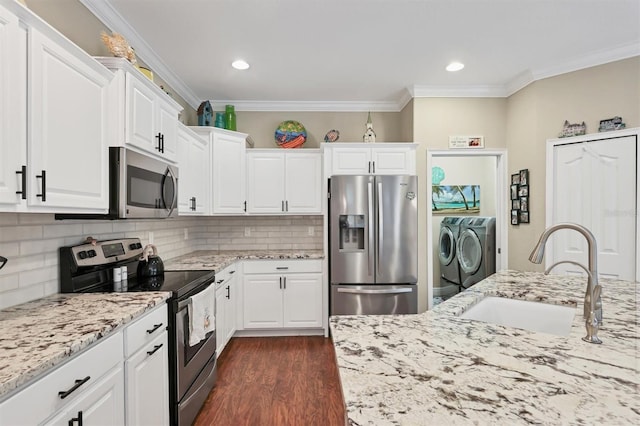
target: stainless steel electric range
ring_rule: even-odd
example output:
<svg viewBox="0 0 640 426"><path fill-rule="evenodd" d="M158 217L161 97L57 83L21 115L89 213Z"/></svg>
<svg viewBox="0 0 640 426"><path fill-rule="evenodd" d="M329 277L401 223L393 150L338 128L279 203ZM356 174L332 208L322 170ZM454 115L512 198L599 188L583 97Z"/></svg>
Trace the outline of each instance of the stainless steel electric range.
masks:
<svg viewBox="0 0 640 426"><path fill-rule="evenodd" d="M169 342L170 414L172 425L191 425L214 385L216 378L216 338L215 331L208 333L204 339L194 346L189 346L189 337L188 306L192 297L214 283L215 275L214 271L165 271L162 275L141 279L137 277L138 260L144 249L138 237L105 241L95 241L73 246L59 248L61 293L95 292L112 292L115 288L122 291L167 291L173 294L168 300L169 322L168 326ZM121 277L121 282L114 286L114 270L126 266L127 274ZM122 285L126 279L126 285Z"/></svg>

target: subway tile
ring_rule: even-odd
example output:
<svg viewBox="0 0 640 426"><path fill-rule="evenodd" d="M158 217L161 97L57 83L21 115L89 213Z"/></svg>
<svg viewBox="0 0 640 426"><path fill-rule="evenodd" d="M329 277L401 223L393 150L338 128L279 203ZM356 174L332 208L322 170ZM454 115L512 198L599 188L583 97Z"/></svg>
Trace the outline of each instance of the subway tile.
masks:
<svg viewBox="0 0 640 426"><path fill-rule="evenodd" d="M27 287L35 284L42 283L52 280L55 280L58 276L58 270L57 265L55 266L45 267L34 270L21 272L19 274L19 283L21 288Z"/></svg>
<svg viewBox="0 0 640 426"><path fill-rule="evenodd" d="M42 235L45 238L49 238L64 237L76 235L78 236L83 235L83 224L56 224L54 225L45 226Z"/></svg>
<svg viewBox="0 0 640 426"><path fill-rule="evenodd" d="M19 243L19 250L21 256L57 251L59 247L63 246L64 241L58 238L53 239L47 239L23 241Z"/></svg>
<svg viewBox="0 0 640 426"><path fill-rule="evenodd" d="M25 240L38 239L43 237L43 227L34 225L35 226L21 226L18 225L14 226L3 226L0 230L0 241L18 241Z"/></svg>
<svg viewBox="0 0 640 426"><path fill-rule="evenodd" d="M18 214L16 213L0 213L0 228L1 226L12 225L16 225L19 223L18 218Z"/></svg>

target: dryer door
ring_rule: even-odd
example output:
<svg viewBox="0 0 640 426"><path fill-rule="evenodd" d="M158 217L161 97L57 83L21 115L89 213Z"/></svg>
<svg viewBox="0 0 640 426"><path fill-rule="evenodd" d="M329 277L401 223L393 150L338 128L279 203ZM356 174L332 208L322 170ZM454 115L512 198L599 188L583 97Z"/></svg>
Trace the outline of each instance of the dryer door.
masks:
<svg viewBox="0 0 640 426"><path fill-rule="evenodd" d="M482 245L477 235L473 229L465 229L459 234L457 256L461 269L468 274L475 274L478 270L482 262Z"/></svg>
<svg viewBox="0 0 640 426"><path fill-rule="evenodd" d="M456 243L452 232L450 228L446 226L442 226L440 231L439 242L439 257L441 265L447 266L455 259L456 253L455 247Z"/></svg>

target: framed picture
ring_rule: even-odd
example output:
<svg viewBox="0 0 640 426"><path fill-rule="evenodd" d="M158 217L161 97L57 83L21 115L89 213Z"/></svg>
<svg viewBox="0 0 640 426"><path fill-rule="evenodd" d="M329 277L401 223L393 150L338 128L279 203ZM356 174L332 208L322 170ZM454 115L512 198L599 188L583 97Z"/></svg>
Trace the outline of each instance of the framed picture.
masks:
<svg viewBox="0 0 640 426"><path fill-rule="evenodd" d="M511 210L511 224L513 225L517 225L520 223L519 220L520 216L519 214L519 210Z"/></svg>
<svg viewBox="0 0 640 426"><path fill-rule="evenodd" d="M449 136L449 148L484 148L484 136L474 135L472 136Z"/></svg>
<svg viewBox="0 0 640 426"><path fill-rule="evenodd" d="M527 184L526 186L520 185L517 192L519 197L528 197L529 195L529 188Z"/></svg>
<svg viewBox="0 0 640 426"><path fill-rule="evenodd" d="M524 169L519 171L519 184L524 186L529 184L529 174L528 169Z"/></svg>
<svg viewBox="0 0 640 426"><path fill-rule="evenodd" d="M514 185L519 185L520 183L520 174L518 173L516 173L511 175L511 184Z"/></svg>
<svg viewBox="0 0 640 426"><path fill-rule="evenodd" d="M510 199L513 200L517 200L519 197L519 185L515 184L510 186L510 192L511 194Z"/></svg>
<svg viewBox="0 0 640 426"><path fill-rule="evenodd" d="M528 198L530 197L520 197L519 204L519 209L524 212L528 212L529 211Z"/></svg>
<svg viewBox="0 0 640 426"><path fill-rule="evenodd" d="M520 211L519 214L519 222L522 223L529 223L529 212L527 211Z"/></svg>
<svg viewBox="0 0 640 426"><path fill-rule="evenodd" d="M510 207L514 210L520 210L520 203L521 203L520 199L515 199L517 200L512 200L512 207Z"/></svg>

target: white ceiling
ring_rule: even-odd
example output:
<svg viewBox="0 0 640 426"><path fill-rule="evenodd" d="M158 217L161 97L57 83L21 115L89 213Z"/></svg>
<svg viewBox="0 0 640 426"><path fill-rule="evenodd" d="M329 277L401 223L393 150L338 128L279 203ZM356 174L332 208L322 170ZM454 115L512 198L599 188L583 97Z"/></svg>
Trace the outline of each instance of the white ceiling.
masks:
<svg viewBox="0 0 640 426"><path fill-rule="evenodd" d="M534 80L620 59L640 55L640 0L153 0L80 0L112 29L123 34L143 60L194 107L207 98L219 104L233 102L238 110L399 110L411 96L507 96ZM235 71L229 64L239 57L252 64L248 71ZM466 68L456 73L449 73L443 68L453 60L464 62Z"/></svg>

